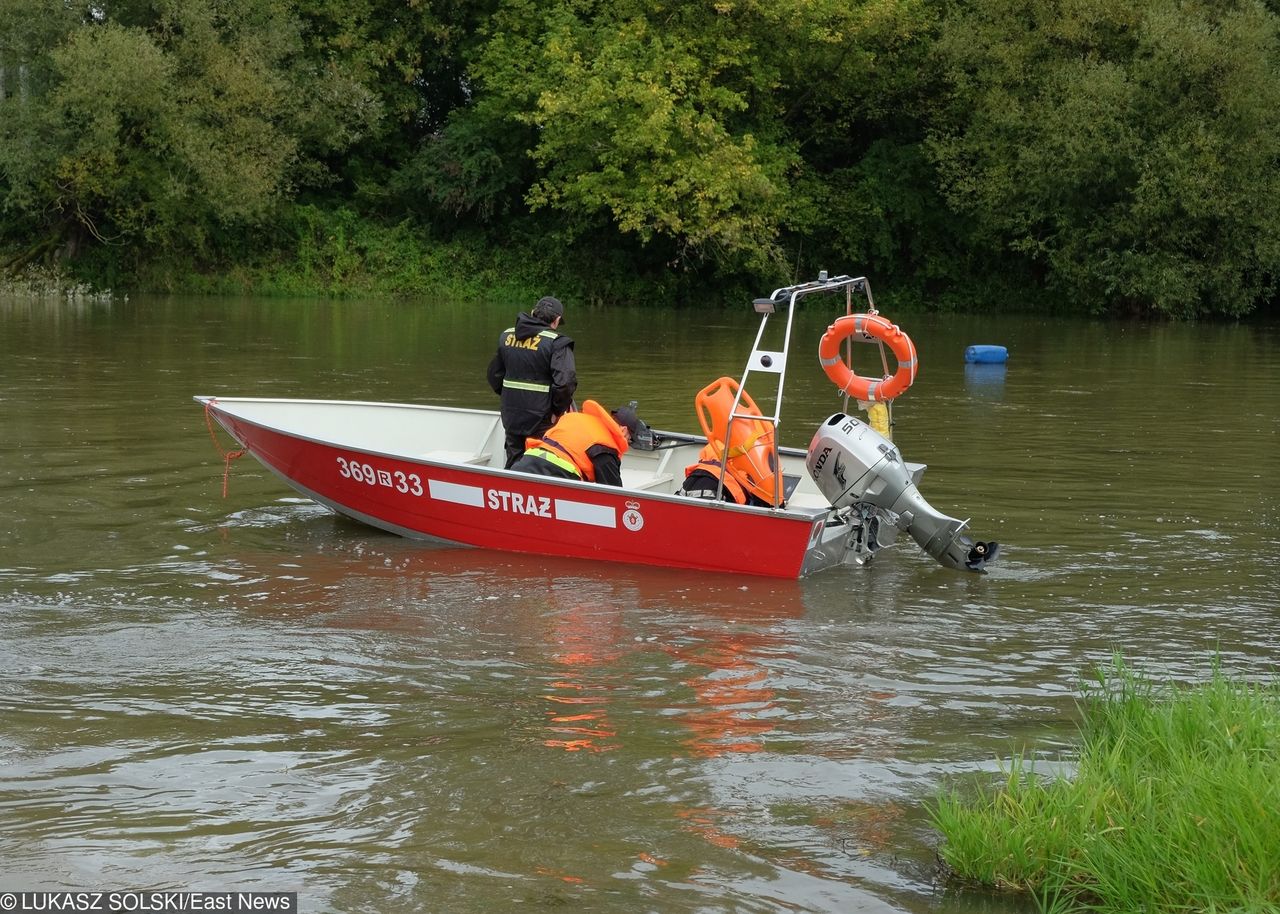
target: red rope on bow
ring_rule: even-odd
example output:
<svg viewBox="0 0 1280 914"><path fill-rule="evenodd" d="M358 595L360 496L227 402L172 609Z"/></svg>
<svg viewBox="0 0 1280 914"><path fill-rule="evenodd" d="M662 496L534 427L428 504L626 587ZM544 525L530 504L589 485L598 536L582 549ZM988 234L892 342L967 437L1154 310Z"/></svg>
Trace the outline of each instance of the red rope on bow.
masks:
<svg viewBox="0 0 1280 914"><path fill-rule="evenodd" d="M206 422L214 447L224 459L224 473L222 493L224 500L227 496L229 476L231 462L247 454L247 448L242 448L235 451L224 451L218 442L214 429L211 408L216 400L211 399L205 403L205 414Z"/></svg>

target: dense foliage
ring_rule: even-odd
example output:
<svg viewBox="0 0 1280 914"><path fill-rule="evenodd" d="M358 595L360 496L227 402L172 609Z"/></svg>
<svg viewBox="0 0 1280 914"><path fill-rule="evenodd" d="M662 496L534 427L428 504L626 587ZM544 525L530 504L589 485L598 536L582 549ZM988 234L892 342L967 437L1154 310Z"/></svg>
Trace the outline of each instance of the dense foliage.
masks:
<svg viewBox="0 0 1280 914"><path fill-rule="evenodd" d="M722 0L706 4L629 0L4 0L0 13L0 239L12 266L55 257L102 284L206 286L216 276L268 290L424 292L458 270L489 269L582 295L621 298L642 290L678 300L727 280L751 292L826 268L866 272L881 285L943 306L1055 306L1087 312L1231 315L1270 309L1280 257L1280 17L1261 0Z"/></svg>

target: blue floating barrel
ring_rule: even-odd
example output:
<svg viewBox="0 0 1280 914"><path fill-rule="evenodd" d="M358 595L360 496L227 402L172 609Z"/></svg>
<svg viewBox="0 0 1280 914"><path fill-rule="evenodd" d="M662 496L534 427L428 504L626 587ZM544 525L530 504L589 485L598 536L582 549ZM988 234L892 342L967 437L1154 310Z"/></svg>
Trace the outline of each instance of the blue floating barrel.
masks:
<svg viewBox="0 0 1280 914"><path fill-rule="evenodd" d="M982 364L1004 364L1008 358L1008 352L1006 347L998 345L971 345L965 349L965 361L969 363Z"/></svg>

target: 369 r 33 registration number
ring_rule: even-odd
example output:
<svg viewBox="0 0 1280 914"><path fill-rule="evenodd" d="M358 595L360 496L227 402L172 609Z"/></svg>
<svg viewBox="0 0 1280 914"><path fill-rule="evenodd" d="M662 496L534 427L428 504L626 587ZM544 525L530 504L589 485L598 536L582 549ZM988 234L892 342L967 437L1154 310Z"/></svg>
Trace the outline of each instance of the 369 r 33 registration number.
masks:
<svg viewBox="0 0 1280 914"><path fill-rule="evenodd" d="M376 468L369 463L338 456L337 461L341 477L372 486L382 486L394 489L399 492L420 496L425 493L421 477L417 474Z"/></svg>

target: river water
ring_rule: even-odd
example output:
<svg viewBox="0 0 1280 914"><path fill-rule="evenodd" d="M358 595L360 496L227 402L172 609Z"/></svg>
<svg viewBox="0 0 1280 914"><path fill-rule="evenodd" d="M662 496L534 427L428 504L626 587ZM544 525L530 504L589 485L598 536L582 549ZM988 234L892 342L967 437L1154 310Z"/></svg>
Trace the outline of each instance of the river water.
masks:
<svg viewBox="0 0 1280 914"><path fill-rule="evenodd" d="M982 776L1015 751L1070 756L1079 679L1118 650L1139 670L1196 680L1215 662L1250 678L1274 676L1280 651L1280 327L1096 323L1052 318L902 314L880 304L917 342L922 374L895 410L895 438L907 459L929 464L920 489L939 510L971 519L974 537L1000 539L1005 553L985 578L943 570L906 539L864 567L843 567L797 582L706 575L413 544L336 517L295 495L248 457L232 464L223 498L224 433L215 445L193 394L389 400L493 408L483 369L514 309L474 303L391 304L151 298L105 304L0 300L0 888L297 890L302 911L477 912L555 908L614 912L974 912L1020 910L1018 903L942 884L926 804L943 786ZM584 396L612 404L635 398L655 427L694 431L693 393L718 375L739 376L756 327L752 313L576 309L569 305ZM840 402L808 353L835 312L801 314L783 424L783 443L801 446ZM972 342L1007 345L1008 366L965 366L962 351Z"/></svg>

